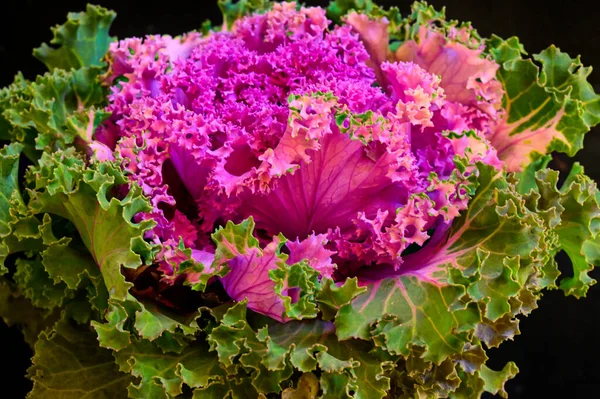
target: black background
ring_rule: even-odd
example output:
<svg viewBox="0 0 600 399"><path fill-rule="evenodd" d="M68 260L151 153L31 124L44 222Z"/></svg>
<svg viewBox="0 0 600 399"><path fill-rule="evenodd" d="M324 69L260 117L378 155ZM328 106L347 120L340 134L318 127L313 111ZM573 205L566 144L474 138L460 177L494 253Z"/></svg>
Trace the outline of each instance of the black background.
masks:
<svg viewBox="0 0 600 399"><path fill-rule="evenodd" d="M600 396L600 354L598 338L600 338L600 286L593 286L585 300L564 297L561 292L548 292L540 302L540 307L521 322L521 335L488 352L490 366L499 370L508 360L514 360L520 368L520 374L506 385L510 398L584 398ZM583 63L598 68L590 77L590 82L600 92L600 13L593 6L594 2L578 0L549 2L509 0L485 1L479 0L437 0L428 2L438 8L446 5L448 18L472 22L483 37L494 33L506 38L517 34L530 54L536 53L552 43L571 55L581 55ZM10 83L15 73L20 70L30 79L45 71L43 65L31 56L32 49L51 38L50 27L64 22L68 11L81 11L85 8L86 0L54 1L11 1L3 3L0 27L0 88ZM115 1L99 0L94 2L118 12L111 33L119 38L156 33L175 35L198 28L205 19L210 19L216 24L221 22L216 0L176 1L133 1L129 0ZM22 398L30 388L30 383L24 377L31 353L16 328L8 328L0 321L0 360L4 364L0 373L0 384L3 398ZM600 129L596 128L586 136L584 149L575 158L585 166L588 174L598 182L600 178ZM411 2L402 0L380 1L380 5L398 5L405 15ZM328 1L305 1L307 5L326 5ZM600 280L597 269L592 275Z"/></svg>

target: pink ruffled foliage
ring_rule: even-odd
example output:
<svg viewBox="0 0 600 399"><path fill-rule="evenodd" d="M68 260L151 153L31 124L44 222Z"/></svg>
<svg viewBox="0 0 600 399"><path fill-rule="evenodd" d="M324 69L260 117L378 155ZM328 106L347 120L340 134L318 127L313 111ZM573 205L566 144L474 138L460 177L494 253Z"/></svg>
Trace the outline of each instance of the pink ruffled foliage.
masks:
<svg viewBox="0 0 600 399"><path fill-rule="evenodd" d="M423 246L437 225L451 221L468 203L463 179L452 160L457 155L502 166L485 138L498 113L501 94L493 77L498 66L482 58L481 53L429 31L422 31L418 42L405 43L391 59L372 45L384 30L361 17L348 17L348 24L330 29L323 8L297 8L294 3L275 4L270 12L238 20L229 32L210 33L206 38L194 32L179 38L151 36L114 42L109 53L111 69L106 81L112 85L108 109L113 117L95 136L123 158L122 166L142 187L155 209L142 217L158 222L147 238L163 245L161 269L167 279L176 274L181 255L176 249L180 241L193 250L195 260L214 270L212 231L229 220L236 223L253 216L260 240L266 245L260 256L242 255L228 262L230 273L220 280L233 300L249 299L249 308L280 320L283 309L267 273L274 268L273 237L281 233L286 237L290 264L304 260L323 276L341 280L362 268L377 268L380 264L402 271L402 253L411 245ZM475 134L461 135L472 128Z"/></svg>
<svg viewBox="0 0 600 399"><path fill-rule="evenodd" d="M374 20L363 14L351 13L346 18L346 22L353 27L370 51L373 68L377 71L381 70L385 60L400 62L414 62L429 73L438 76L446 97L442 112L447 124L444 129L459 133L473 129L489 149L484 157L500 167L501 162L497 159L496 150L488 143L504 115L502 100L504 93L501 83L495 78L499 65L483 55L485 45L471 35L469 29L465 27L459 29L452 27L445 35L433 26L421 26L415 40L407 40L393 54L388 48L389 35L387 30L388 22L385 18ZM381 78L385 81L386 77L382 74ZM438 129L444 127L436 125Z"/></svg>

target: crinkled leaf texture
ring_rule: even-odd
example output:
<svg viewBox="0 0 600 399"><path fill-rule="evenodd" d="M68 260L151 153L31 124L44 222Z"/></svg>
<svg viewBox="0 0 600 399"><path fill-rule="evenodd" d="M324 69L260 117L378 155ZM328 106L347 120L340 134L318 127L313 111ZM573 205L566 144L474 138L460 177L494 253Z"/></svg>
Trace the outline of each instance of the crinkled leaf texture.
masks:
<svg viewBox="0 0 600 399"><path fill-rule="evenodd" d="M25 329L36 331L56 319L57 312L65 311L68 317L80 323L89 323L90 319L98 318L107 308L109 297L116 300L129 298L128 290L131 285L120 271L122 267L136 268L153 257L152 247L143 240L144 231L151 227L151 222L131 223L132 216L147 208L147 203L140 194L139 188L132 187L121 201L112 195L113 189L126 183L124 176L115 164L105 163L87 166L81 155L70 149L51 155L44 153L37 166L30 168L26 177L27 189L23 196L15 186L9 202L9 212L2 215L5 227L0 240L0 259L3 263L9 255L16 257L14 268L2 270L10 273L12 281L3 281L3 287L8 289L6 303L19 303L26 299L32 304L32 320L23 320L7 307L1 314L10 323L24 324ZM1 157L3 165L15 156L11 151L22 147L7 147ZM27 340L33 344L37 334L33 333Z"/></svg>
<svg viewBox="0 0 600 399"><path fill-rule="evenodd" d="M99 80L106 71L102 61L112 39L107 32L115 14L93 5L54 30L57 50L44 45L35 53L52 71L31 83L18 75L14 84L0 93L0 138L12 142L0 151L0 318L20 327L35 353L29 376L35 384L30 397L147 398L311 398L478 398L485 392L506 396L504 385L519 370L511 361L500 371L488 369L485 348L495 347L519 333L519 316L532 312L543 288L557 288L581 298L595 281L588 274L599 262L600 196L596 186L577 163L560 187L557 172L548 169L547 151L560 150L572 154L580 147L583 133L598 121L597 98L585 80L590 70L552 47L535 58L543 68L523 59L517 40L490 39L487 50L501 66L496 75L503 85L505 114L495 107L496 97L480 99L484 86L474 78L495 68L480 47L481 39L468 27L444 20L444 15L423 3L415 3L411 14L402 20L397 9L383 10L370 1L335 0L327 14L337 22L347 20L365 45L378 78L391 79L402 70L385 62L388 57L410 56L425 70L435 72L454 50L483 68L450 70L441 74L440 86L457 101L444 109L446 120L458 123L436 139L454 147L453 173L446 181L433 173L422 180L441 192L455 183L470 205L452 209L456 217L445 218L402 253L403 263L390 264L384 256L379 264L351 269L350 279L337 276L337 249L362 251L364 242L348 241L348 247L331 247L331 233L308 233L303 237L266 234L253 217L224 221L198 249L192 236L182 234L179 246L166 248L149 241L154 222L142 216L157 210L144 189L123 172L123 159L93 137L97 127L105 118L106 93ZM272 163L273 176L291 174L284 182L300 181L307 168L304 160L320 144L332 143L370 159L382 154L372 140L382 118L336 110L334 131L323 139L323 115L302 119L318 106L327 106L332 97L320 95L290 98L297 114L288 123L292 128L278 151L264 152ZM263 0L221 1L225 32L248 13L268 11L272 4ZM163 298L156 287L139 283L145 280L200 295L200 305L190 310ZM160 281L156 260L168 250L179 263L180 271L193 279ZM167 50L181 56L203 37L192 34L183 38L165 40ZM561 279L554 257L562 250L572 259L573 275ZM170 148L179 162L170 166L181 173L194 160L185 147ZM207 171L195 165L181 179L197 183L207 179ZM375 219L359 218L358 229L378 232L380 213ZM371 236L367 245L393 242L397 230ZM21 185L18 166L23 154L34 162ZM496 146L510 173L497 167L487 141ZM147 161L136 142L128 156L143 164ZM452 119L452 111L469 109L471 120ZM498 112L499 126L478 124ZM425 149L421 154L428 163L440 161ZM248 162L243 145L235 162ZM413 66L404 68L425 77L427 73ZM412 196L407 203L413 206L424 196ZM429 43L436 52L429 53L419 46ZM406 205L400 212L423 211ZM493 132L491 136L479 135L477 129ZM281 8L287 15L293 15L293 7ZM146 149L161 144L146 140ZM195 198L203 191L193 185ZM371 141L370 151L361 151Z"/></svg>
<svg viewBox="0 0 600 399"><path fill-rule="evenodd" d="M39 158L41 150L53 151L74 145L90 154L100 151L100 157L105 156L107 148L99 144L92 145L94 131L108 115L103 109L106 102L107 89L101 85L100 75L105 72L105 64L103 60L110 44L114 39L107 34L116 14L100 6L88 5L86 12L70 13L66 23L53 28L54 37L50 42L60 47L53 48L45 44L34 50L34 55L46 65L50 71L30 82L19 73L11 85L0 90L0 139L23 142L26 156L34 161Z"/></svg>
<svg viewBox="0 0 600 399"><path fill-rule="evenodd" d="M76 229L95 266L100 270L109 295L116 299L126 299L129 286L121 272L121 267L134 268L142 265L142 259L152 259L152 248L142 238L145 231L152 227L152 221L144 221L137 224L130 221L137 213L148 210L148 202L142 197L139 187L132 185L126 196L122 199L115 198L112 193L114 188L128 183L116 165L111 163L99 163L90 168L86 167L85 162L72 151L68 150L48 155L44 152L38 168L30 169L27 178L34 187L29 191L30 199L28 206L31 220L33 215L46 214L57 215L71 222Z"/></svg>
<svg viewBox="0 0 600 399"><path fill-rule="evenodd" d="M523 195L516 191L512 176L507 177L489 166L478 164L479 175L475 183L478 187L467 210L451 225L446 233L436 236L421 250L407 257L400 273L393 271L366 271L361 279L374 281L365 285L368 291L340 308L335 319L339 339L358 338L372 341L387 352L411 358L417 347L421 363L449 367L446 363L456 363L463 371L480 370L486 356L479 352L479 365L472 364L473 347L483 342L487 347L494 347L519 332L517 314L527 314L534 308L541 289L554 286L559 274L553 256L568 244L560 242L561 230L568 227L581 231L574 246L574 276L561 280L560 285L568 293L578 294L594 283L586 274L596 260L590 254L586 260L582 246L590 240L597 243L598 201L592 194L597 194L596 186L576 168L560 190L556 187L557 173L545 170L537 172L536 188ZM577 217L569 214L563 204L570 204ZM460 377L451 386L455 389L460 385ZM577 219L582 221L575 226L570 225Z"/></svg>
<svg viewBox="0 0 600 399"><path fill-rule="evenodd" d="M88 4L85 12L75 13L69 13L67 22L52 29L54 36L50 43L59 47L53 48L44 43L38 48L34 50L34 56L44 63L50 70L57 69L78 69L85 66L100 66L107 51L110 43L114 40L108 33L111 25L116 16L116 13L99 6Z"/></svg>
<svg viewBox="0 0 600 399"><path fill-rule="evenodd" d="M53 151L75 145L82 149L88 149L87 144L92 143L95 130L109 114L101 109L106 101L106 88L101 86L100 75L103 71L97 67L83 67L76 70L68 71L57 69L36 78L35 82L29 82L19 73L12 84L0 91L0 137L25 144L25 154L32 160L37 160L42 150Z"/></svg>
<svg viewBox="0 0 600 399"><path fill-rule="evenodd" d="M504 118L490 138L499 155L500 159L504 160L509 171L520 171L539 156L555 151L560 151L572 156L582 148L584 135L595 125L600 122L600 99L587 79L592 70L589 66L584 68L578 56L574 60L553 45L532 58L540 64L541 68L530 59L523 59L524 49L515 36L505 41L495 36L488 41L488 51L502 67L498 73L498 78L503 84L505 91L503 103L506 113Z"/></svg>

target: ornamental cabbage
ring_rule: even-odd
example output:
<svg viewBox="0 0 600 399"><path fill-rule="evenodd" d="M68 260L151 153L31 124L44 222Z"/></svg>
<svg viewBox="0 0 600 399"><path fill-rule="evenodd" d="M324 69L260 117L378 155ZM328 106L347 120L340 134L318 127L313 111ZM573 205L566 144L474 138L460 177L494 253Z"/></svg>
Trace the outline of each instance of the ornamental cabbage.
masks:
<svg viewBox="0 0 600 399"><path fill-rule="evenodd" d="M488 369L485 350L517 335L519 316L530 314L543 290L557 288L581 298L595 282L587 273L600 262L600 194L578 163L565 178L548 167L553 150L573 155L582 147L583 135L600 121L600 99L586 79L591 71L553 46L528 60L518 39L481 38L470 25L445 20L444 14L418 1L404 19L396 8L385 10L368 1L333 1L327 9L259 0L219 0L225 22L176 37L156 35L118 40L107 34L115 13L93 5L54 29L54 48L45 44L33 52L50 70L31 83L18 74L13 84L0 92L0 135L7 143L1 151L0 218L0 313L7 322L19 324L35 353L29 375L34 383L32 398L63 390L93 397L296 398L388 398L433 397L478 398L486 391L506 397L503 384L519 371L512 361L501 372ZM573 276L561 278L554 256L563 251L572 259ZM15 302L23 307L25 316L9 312ZM71 356L54 360L65 347ZM19 160L29 165L23 177Z"/></svg>

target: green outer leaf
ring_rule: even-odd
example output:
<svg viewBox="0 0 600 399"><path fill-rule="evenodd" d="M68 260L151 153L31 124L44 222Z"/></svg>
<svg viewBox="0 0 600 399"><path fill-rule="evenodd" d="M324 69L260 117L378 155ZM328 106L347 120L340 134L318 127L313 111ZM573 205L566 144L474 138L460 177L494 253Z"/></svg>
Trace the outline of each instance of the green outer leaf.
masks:
<svg viewBox="0 0 600 399"><path fill-rule="evenodd" d="M505 161L509 171L520 171L539 156L555 151L564 152L573 157L583 146L583 137L592 127L600 122L600 99L586 79L593 69L582 66L579 57L573 59L552 45L532 58L541 64L541 70L529 59L522 59L521 54L525 53L516 36L505 41L494 35L488 42L488 51L501 66L496 76L506 89L502 104L507 113L506 120L498 127L491 140L501 159Z"/></svg>
<svg viewBox="0 0 600 399"><path fill-rule="evenodd" d="M14 227L10 226L18 222L13 210L25 207L20 193L18 179L19 160L20 154L24 146L16 142L3 147L0 151L0 276L8 271L4 265L4 259L10 254L10 249L6 239L12 241L12 246L15 246L15 240L10 240L9 236Z"/></svg>
<svg viewBox="0 0 600 399"><path fill-rule="evenodd" d="M483 315L492 322L512 311L508 299L517 297L524 288L528 275L519 276L519 268L535 263L544 243L544 231L542 223L524 206L524 202L499 172L487 165L479 164L478 188L471 200L469 208L456 220L440 244L405 257L406 274L367 285L368 291L341 308L335 319L340 339L354 338L373 339L389 351L407 356L413 345L425 347L423 359L438 364L446 358L462 351L469 334L481 320L477 306L465 306L468 300L479 302L484 310ZM529 274L534 271L530 265Z"/></svg>
<svg viewBox="0 0 600 399"><path fill-rule="evenodd" d="M517 374L519 370L514 362L508 362L502 370L497 372L490 369L486 366L483 366L480 375L484 382L484 390L493 394L498 394L505 399L509 396L504 389L504 385L507 380L513 378Z"/></svg>
<svg viewBox="0 0 600 399"><path fill-rule="evenodd" d="M529 193L532 190L537 191L536 177L536 173L541 170L546 169L552 158L549 154L541 157L535 161L529 164L522 172L517 174L517 179L516 188L519 193L524 195Z"/></svg>
<svg viewBox="0 0 600 399"><path fill-rule="evenodd" d="M8 254L22 252L35 254L32 258L19 257L16 261L16 271L13 277L21 294L30 299L35 306L50 310L60 307L64 307L69 316L82 323L88 321L95 310L103 311L107 305L108 294L98 267L82 245L76 245L72 238L66 236L58 240L52 231L53 222L49 214L44 214L42 223L34 216L23 216L14 211L15 220L12 235L6 237L1 241Z"/></svg>
<svg viewBox="0 0 600 399"><path fill-rule="evenodd" d="M31 198L29 206L33 214L51 213L69 220L75 225L84 244L100 269L110 296L114 299L125 300L131 283L126 282L121 272L121 267L135 268L142 264L142 256L146 259L152 259L152 249L143 240L143 233L153 226L153 221L146 221L136 224L131 221L132 217L139 212L151 210L138 185L131 185L131 189L123 200L107 197L109 190L116 185L127 183L125 178L117 166L111 163L103 163L86 167L82 160L75 156L75 151L69 150L51 155L43 154L39 167L29 171L28 180L35 182L36 188L29 191ZM46 191L38 191L44 187Z"/></svg>
<svg viewBox="0 0 600 399"><path fill-rule="evenodd" d="M560 202L564 210L561 216L562 220L557 229L560 245L560 249L565 251L570 258L573 266L574 276L563 278L560 282L560 288L568 295L579 297L585 296L589 287L597 283L587 274L593 269L594 265L600 265L600 260L598 248L600 247L600 208L599 203L600 195L595 182L585 175L582 167L576 162L560 190L561 196ZM540 181L547 180L547 175L540 173L538 177Z"/></svg>
<svg viewBox="0 0 600 399"><path fill-rule="evenodd" d="M540 285L555 288L555 282L559 274L556 264L552 259L556 253L562 250L570 257L573 269L573 276L562 278L559 287L568 295L573 295L579 298L585 295L590 286L597 282L588 275L594 266L600 264L600 257L597 252L600 245L600 195L595 182L585 175L582 167L576 162L559 190L557 187L559 179L558 172L546 169L537 170L533 184L529 183L529 193L527 197L527 206L541 217L548 229L552 231L550 237L554 237L552 244L548 248L549 258L543 272ZM530 174L534 168L528 168L524 173Z"/></svg>
<svg viewBox="0 0 600 399"><path fill-rule="evenodd" d="M192 320L200 314L196 313L186 316L187 320L179 320L184 318L180 315L176 315L160 307L156 304L150 302L146 303L139 302L135 318L135 327L140 336L151 341L156 339L162 335L165 331L173 332L177 329L182 329L186 334L194 335L195 329L189 325L193 323Z"/></svg>
<svg viewBox="0 0 600 399"><path fill-rule="evenodd" d="M126 348L131 342L131 335L129 331L125 329L125 325L128 321L128 311L133 314L136 309L131 309L133 301L122 304L117 301L111 301L105 316L107 323L100 323L96 321L92 321L91 325L96 331L100 346L117 351Z"/></svg>
<svg viewBox="0 0 600 399"><path fill-rule="evenodd" d="M9 224L13 219L10 213L10 209L14 206L13 204L22 205L23 201L20 194L18 178L19 159L21 151L23 150L23 145L16 143L12 143L3 147L0 151L0 237L4 237L9 234L11 230Z"/></svg>
<svg viewBox="0 0 600 399"><path fill-rule="evenodd" d="M340 307L349 303L357 296L365 292L368 288L364 287L358 287L358 278L348 278L342 285L338 286L331 279L326 279L323 284L316 297L320 309L324 320L332 320Z"/></svg>
<svg viewBox="0 0 600 399"><path fill-rule="evenodd" d="M449 309L465 294L464 288L456 286L436 286L411 276L405 276L394 279L386 279L379 283L368 286L369 290L350 304L341 308L335 320L338 337L342 340L354 338L383 340L381 345L390 352L407 356L410 352L411 344L426 345L428 349L423 355L424 359L437 363L450 355L461 351L467 338L465 333L454 334L458 324L458 320ZM379 320L378 325L371 330L371 326ZM390 314L388 318L383 317Z"/></svg>
<svg viewBox="0 0 600 399"><path fill-rule="evenodd" d="M110 351L100 348L95 338L95 334L86 327L74 327L66 321L62 320L51 330L41 333L40 338L35 345L35 354L33 358L33 364L28 371L28 375L34 382L33 390L29 393L28 398L71 398L75 399L86 398L121 398L126 397L126 388L131 380L131 376L120 372Z"/></svg>
<svg viewBox="0 0 600 399"><path fill-rule="evenodd" d="M244 367L252 379L252 384L258 393L281 392L280 383L290 377L293 370L283 362L270 362L266 365L261 362L267 355L267 348L255 331L249 326L246 320L246 301L238 303L227 310L219 326L211 330L208 336L208 342L212 350L216 350L221 364L233 375L237 374L240 366Z"/></svg>
<svg viewBox="0 0 600 399"><path fill-rule="evenodd" d="M231 375L239 375L243 370L249 374L253 384L258 393L281 392L280 383L291 377L292 367L304 373L312 372L318 369L322 371L320 383L332 396L334 392L355 390L354 398L383 398L389 388L389 379L387 375L393 364L395 358L373 347L371 343L355 340L340 342L335 335L335 328L332 323L315 319L274 324L255 331L246 323L246 304L241 302L228 309L218 327L212 329L208 335L208 342L217 352L221 363ZM339 385L344 380L343 388ZM227 387L221 383L221 388Z"/></svg>
<svg viewBox="0 0 600 399"><path fill-rule="evenodd" d="M34 82L26 81L21 75L17 75L13 84L0 91L0 112L5 123L7 138L24 143L26 155L33 160L38 160L40 150L54 151L58 149L64 149L72 145L80 145L91 142L94 131L109 114L101 109L105 107L108 88L101 85L100 76L105 71L98 67L85 67L77 70L67 71L58 69L37 77Z"/></svg>
<svg viewBox="0 0 600 399"><path fill-rule="evenodd" d="M306 321L294 321L283 324L278 324L268 328L268 342L269 352L262 362L274 363L277 358L282 360L289 355L291 363L302 372L310 372L320 368L322 372L320 382L322 387L328 391L331 398L334 390L340 395L344 389L346 394L351 390L355 391L354 398L384 398L390 386L389 372L393 367L395 357L389 355L374 349L372 344L358 340L339 341L335 334L335 326L331 323L318 320L308 320ZM344 382L345 389L340 387L340 377Z"/></svg>
<svg viewBox="0 0 600 399"><path fill-rule="evenodd" d="M200 339L194 344L187 347L180 353L165 353L157 346L148 340L133 340L128 347L114 353L116 361L122 371L129 372L140 381L136 384L132 383L129 387L129 396L135 398L155 398L181 395L184 380L197 386L203 386L208 384L212 381L224 381L224 375L217 361L216 355L208 352L208 346ZM207 374L209 370L216 372L216 374Z"/></svg>
<svg viewBox="0 0 600 399"><path fill-rule="evenodd" d="M55 285L48 275L38 257L30 260L21 258L16 260L16 271L14 274L14 280L21 289L22 295L31 301L32 304L36 307L50 310L54 308L63 306L64 302L73 297L74 293L66 287L65 283L60 283Z"/></svg>
<svg viewBox="0 0 600 399"><path fill-rule="evenodd" d="M102 66L102 61L109 48L110 43L114 40L108 33L111 25L116 16L114 12L99 6L88 4L85 12L75 13L69 13L65 24L54 27L52 31L54 36L50 43L60 47L56 49L44 44L34 50L33 55L45 64L51 70L58 68L68 70L72 68L76 69L87 66Z"/></svg>

